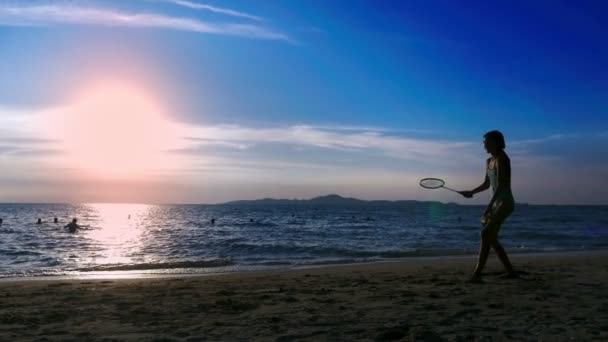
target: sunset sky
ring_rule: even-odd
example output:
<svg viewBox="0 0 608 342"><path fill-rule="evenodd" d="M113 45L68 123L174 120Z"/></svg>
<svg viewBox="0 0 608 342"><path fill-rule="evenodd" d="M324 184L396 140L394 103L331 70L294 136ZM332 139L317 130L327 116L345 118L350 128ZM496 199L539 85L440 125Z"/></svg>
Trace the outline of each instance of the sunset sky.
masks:
<svg viewBox="0 0 608 342"><path fill-rule="evenodd" d="M127 1L0 1L0 202L87 202L208 203L268 197L305 198L332 193L367 199L413 199L465 203L487 203L489 191L470 201L448 191L421 189L417 180L426 177L443 177L450 188L471 189L483 182L485 157L481 138L485 132L496 128L504 132L513 170L513 191L517 202L561 204L608 204L608 16L608 2L598 1L261 1L137 0Z"/></svg>

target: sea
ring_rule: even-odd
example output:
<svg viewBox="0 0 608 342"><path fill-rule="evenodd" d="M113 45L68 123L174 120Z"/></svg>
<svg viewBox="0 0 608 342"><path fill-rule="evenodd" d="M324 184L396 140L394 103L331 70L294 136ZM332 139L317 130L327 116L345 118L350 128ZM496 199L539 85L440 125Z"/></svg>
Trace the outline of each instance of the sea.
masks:
<svg viewBox="0 0 608 342"><path fill-rule="evenodd" d="M441 257L477 254L479 246L480 216L485 207L431 202L404 202L373 204L271 204L173 205L118 204L0 204L0 278L47 277L51 276L110 277L145 275L218 273L393 260L402 258ZM537 253L598 250L608 248L608 206L564 206L519 205L501 228L499 239L509 253ZM63 227L75 217L83 229L71 234Z"/></svg>

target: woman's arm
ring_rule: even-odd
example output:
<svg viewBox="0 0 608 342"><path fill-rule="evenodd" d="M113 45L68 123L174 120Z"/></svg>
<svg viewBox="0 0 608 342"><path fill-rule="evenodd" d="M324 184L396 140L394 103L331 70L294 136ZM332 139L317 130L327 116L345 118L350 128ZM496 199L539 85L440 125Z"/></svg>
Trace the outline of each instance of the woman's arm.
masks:
<svg viewBox="0 0 608 342"><path fill-rule="evenodd" d="M489 178L486 173L484 182L479 186L470 192L473 194L473 195L477 193L482 192L486 190L490 187L490 182Z"/></svg>
<svg viewBox="0 0 608 342"><path fill-rule="evenodd" d="M474 189L470 191L462 191L459 193L468 198L472 198L474 194L485 191L486 190L490 187L490 182L489 178L486 173L483 183ZM489 160L486 163L486 170L487 168L487 164Z"/></svg>

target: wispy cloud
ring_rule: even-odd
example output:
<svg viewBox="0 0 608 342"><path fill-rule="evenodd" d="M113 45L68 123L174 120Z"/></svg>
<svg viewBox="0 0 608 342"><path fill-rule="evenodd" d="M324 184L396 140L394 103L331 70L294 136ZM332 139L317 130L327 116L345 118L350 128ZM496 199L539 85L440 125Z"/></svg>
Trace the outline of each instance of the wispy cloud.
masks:
<svg viewBox="0 0 608 342"><path fill-rule="evenodd" d="M260 22L264 21L261 17L246 13L226 8L222 8L206 4L203 4L195 2L182 0L164 0L164 2L169 2L181 6L193 9L199 10L203 10L235 17L248 19Z"/></svg>
<svg viewBox="0 0 608 342"><path fill-rule="evenodd" d="M480 164L484 154L481 144L475 141L437 139L432 132L412 130L397 130L389 128L369 126L298 124L279 126L209 125L167 122L167 130L181 139L167 149L175 155L180 155L194 163L207 159L212 155L237 160L266 160L262 164L267 164L269 159L279 162L299 162L324 163L331 166L349 165L365 168L374 166L387 167L391 165L401 165L419 169L437 167L445 169L451 167L459 168L467 164L476 165ZM0 111L0 123L4 129L0 131L3 137L0 144L19 148L40 147L50 148L56 142L39 139L42 133L30 130L22 131L20 127L32 127L37 120L68 108L42 111L26 115L8 110ZM542 137L511 141L508 144L508 153L521 164L532 158L549 158L553 161L571 158L570 152L556 155L553 150L548 150L543 146L547 143L569 139L577 140L581 135L575 132L566 134L555 134ZM595 132L590 135L599 137L606 132ZM44 130L44 124L39 129Z"/></svg>
<svg viewBox="0 0 608 342"><path fill-rule="evenodd" d="M259 39L291 41L289 36L284 33L275 31L259 25L236 23L212 23L190 18L170 16L162 14L147 12L129 13L105 8L83 7L60 4L25 6L15 6L0 4L0 25L7 25L11 26L24 25L74 24L81 25L92 25L116 27L149 28L167 29L211 34L236 36Z"/></svg>
<svg viewBox="0 0 608 342"><path fill-rule="evenodd" d="M379 153L385 156L397 159L421 161L438 160L444 159L459 155L463 158L469 157L474 147L474 143L461 141L442 141L407 137L402 135L391 135L378 130L358 129L354 127L343 128L345 127L332 128L301 125L261 128L232 125L221 125L217 126L190 126L181 130L192 139L203 139L206 144L210 142L221 142L225 146L237 146L241 149L245 146L266 143L318 148L339 151Z"/></svg>
<svg viewBox="0 0 608 342"><path fill-rule="evenodd" d="M421 198L455 200L452 193L424 192L418 186L418 179L428 176L441 177L457 188L469 188L477 184L483 174L483 150L478 141L455 141L421 137L380 127L294 125L278 126L208 125L167 122L166 130L182 138L171 151L171 155L186 162L175 168L150 170L149 179L171 179L185 187L184 196L204 196L195 189L204 187L206 195L211 187L227 199L279 195L294 196L344 191L385 198L390 195L398 199L406 193ZM608 166L604 163L578 163L579 153L577 146L561 152L557 156L546 152L544 147L564 140L576 145L588 137L604 143L603 132L557 134L510 142L514 149L529 149L529 153L512 155L513 149L509 150L517 174L512 183L519 201L541 203L605 203L605 199L593 193L581 192L581 188L607 189L608 183L604 181ZM22 179L24 186L31 186L41 179L56 186L70 179L65 172L48 170L66 166L61 144L56 144L49 136L48 126L36 122L45 116L64 109L51 109L27 114L17 111L0 108L0 164L9 173L0 179L4 186L12 186ZM82 170L77 168L73 172L80 175ZM18 194L20 189L14 187L13 194ZM208 200L218 201L220 197L212 197ZM274 193L268 193L273 189L281 189ZM165 193L159 192L160 199Z"/></svg>
<svg viewBox="0 0 608 342"><path fill-rule="evenodd" d="M373 132L386 133L390 132L395 133L412 133L423 134L436 133L436 131L425 129L401 128L394 128L374 126L367 126L345 125L313 125L301 124L313 129L328 130L342 131L365 132Z"/></svg>
<svg viewBox="0 0 608 342"><path fill-rule="evenodd" d="M519 140L508 143L508 145L519 146L517 147L524 146L534 144L545 143L545 142L561 140L572 138L577 138L581 136L575 132L570 134L554 134L547 136L539 138L531 139Z"/></svg>

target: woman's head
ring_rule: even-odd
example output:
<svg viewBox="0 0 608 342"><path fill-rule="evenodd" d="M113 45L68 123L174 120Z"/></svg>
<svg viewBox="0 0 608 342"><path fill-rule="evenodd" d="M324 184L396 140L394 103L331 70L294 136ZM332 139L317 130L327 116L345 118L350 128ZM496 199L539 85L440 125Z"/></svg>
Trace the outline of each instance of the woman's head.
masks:
<svg viewBox="0 0 608 342"><path fill-rule="evenodd" d="M497 130L492 131L488 132L484 135L484 147L488 153L496 153L502 150L506 147L504 136L501 132Z"/></svg>

